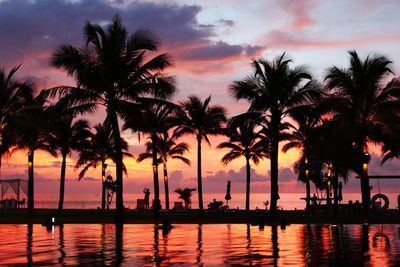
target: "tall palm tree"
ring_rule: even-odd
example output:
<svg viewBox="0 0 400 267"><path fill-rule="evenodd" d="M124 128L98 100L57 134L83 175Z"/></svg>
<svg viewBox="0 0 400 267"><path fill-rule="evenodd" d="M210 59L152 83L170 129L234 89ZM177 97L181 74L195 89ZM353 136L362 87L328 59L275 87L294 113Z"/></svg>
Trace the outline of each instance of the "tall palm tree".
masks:
<svg viewBox="0 0 400 267"><path fill-rule="evenodd" d="M101 208L104 210L106 206L106 188L105 184L106 178L106 170L107 166L106 161L110 159L115 162L115 143L113 137L111 125L106 121L101 124L97 124L94 128L96 133L92 133L88 139L88 143L79 148L79 157L77 161L75 166L75 170L82 168L78 175L78 179L81 180L85 175L88 169L95 168L100 164L102 172L102 193ZM126 141L121 137L121 142L122 152L124 156L131 157L132 155L128 151L128 145ZM123 170L126 175L127 169L123 163Z"/></svg>
<svg viewBox="0 0 400 267"><path fill-rule="evenodd" d="M246 203L245 205L247 212L250 208L250 169L251 171L250 160L251 160L257 165L262 157L265 157L265 143L268 143L268 140L263 139L258 130L259 123L255 120L251 119L241 120L237 123L239 117L233 117L228 124L226 135L229 137L229 141L219 144L217 148L222 149L226 148L231 150L227 154L226 153L220 161L225 165L238 158L243 156L246 161Z"/></svg>
<svg viewBox="0 0 400 267"><path fill-rule="evenodd" d="M399 112L400 106L400 84L398 80L394 79L385 85L383 82L392 72L390 67L391 61L382 55L367 56L364 60L360 59L356 51L349 51L350 59L350 66L344 69L334 66L329 69L325 79L327 88L331 93L331 104L333 108L334 118L348 125L347 134L352 137L353 147L357 154L355 170L360 176L362 199L364 211L368 212L370 205L370 189L367 171L367 164L369 159L368 152L368 142L381 143L383 139L384 128L386 123L385 118L385 114Z"/></svg>
<svg viewBox="0 0 400 267"><path fill-rule="evenodd" d="M137 110L135 101L142 96L150 94L162 98L168 96L175 90L173 77L163 77L160 72L171 65L167 54L159 54L146 61L149 52L156 52L158 48L158 43L151 32L146 30L139 30L129 36L119 17L115 16L105 30L99 25L87 22L84 28L85 46L80 48L67 44L59 46L52 56L51 61L52 66L66 71L68 75L74 77L77 83L76 87L63 86L49 90L52 96L59 94L68 105L78 107L82 113L95 111L100 104L106 108L107 117L111 124L115 147L116 177L116 221L123 221L123 171L122 148L118 115L124 119L128 116L134 116L132 111Z"/></svg>
<svg viewBox="0 0 400 267"><path fill-rule="evenodd" d="M189 148L188 144L183 142L176 144L176 135L169 136L168 132L164 132L163 134L157 136L157 152L158 162L163 164L164 183L165 193L165 201L166 209L169 210L169 193L168 178L167 163L169 159L178 159L186 164L190 165L190 160L183 156L184 152L188 152ZM152 150L153 146L151 140L146 143L146 152L140 154L137 159L138 162L142 162L143 160L153 158Z"/></svg>
<svg viewBox="0 0 400 267"><path fill-rule="evenodd" d="M27 100L32 98L32 86L28 81L24 82L20 82L13 77L20 67L20 65L11 69L8 73L2 68L0 68L0 172L1 170L1 164L3 155L8 153L13 143L12 138L13 137L9 130L13 131L7 127L10 117L14 116L20 110L25 106Z"/></svg>
<svg viewBox="0 0 400 267"><path fill-rule="evenodd" d="M268 129L270 137L271 184L271 203L270 209L273 213L276 210L279 197L278 178L278 162L279 142L281 138L281 131L283 122L289 115L289 110L294 107L310 100L315 97L319 90L315 82L311 81L311 76L306 70L304 66L291 67L291 60L285 58L285 53L271 61L261 59L252 61L255 71L254 76L250 76L242 80L233 82L229 89L232 94L238 99L246 99L251 103L249 111L258 111L265 112L269 118ZM303 85L306 80L307 82Z"/></svg>
<svg viewBox="0 0 400 267"><path fill-rule="evenodd" d="M203 139L210 145L208 135L218 135L222 133L222 124L226 122L225 109L218 105L210 106L211 96L210 96L203 101L196 96L189 96L189 99L181 104L183 112L178 115L178 126L175 130L175 135L179 137L185 134L192 134L196 136L197 144L198 190L199 211L203 211L202 179L201 156L201 144Z"/></svg>
<svg viewBox="0 0 400 267"><path fill-rule="evenodd" d="M32 215L34 212L34 155L36 150L42 150L48 152L55 157L57 156L56 149L50 141L51 140L49 115L45 110L44 105L45 101L40 94L34 98L27 101L27 106L22 110L10 122L10 127L12 127L16 133L17 137L16 142L16 148L13 150L22 150L27 151L28 155L28 210Z"/></svg>
<svg viewBox="0 0 400 267"><path fill-rule="evenodd" d="M179 194L179 198L183 200L184 200L185 208L188 209L189 209L191 202L192 192L193 192L197 189L192 188L188 188L180 189L182 188L178 188L174 191Z"/></svg>
<svg viewBox="0 0 400 267"><path fill-rule="evenodd" d="M160 208L159 187L158 169L159 161L157 156L158 138L158 134L167 132L175 119L174 114L178 106L175 105L167 101L158 100L154 99L150 100L146 99L142 99L142 103L143 107L141 111L141 115L140 119L131 117L126 119L124 126L124 129L130 129L135 132L139 132L143 134L148 134L151 141L152 166L153 172L154 194L155 197L153 206L156 214Z"/></svg>
<svg viewBox="0 0 400 267"><path fill-rule="evenodd" d="M64 198L64 194L66 170L66 163L67 157L71 152L72 150L76 150L80 149L86 145L87 139L91 136L90 128L86 120L78 120L74 121L74 115L63 110L62 112L55 107L47 109L51 114L51 122L50 129L51 133L49 142L54 146L61 155L62 159L60 179L60 191L58 209L58 214L61 214L63 210Z"/></svg>

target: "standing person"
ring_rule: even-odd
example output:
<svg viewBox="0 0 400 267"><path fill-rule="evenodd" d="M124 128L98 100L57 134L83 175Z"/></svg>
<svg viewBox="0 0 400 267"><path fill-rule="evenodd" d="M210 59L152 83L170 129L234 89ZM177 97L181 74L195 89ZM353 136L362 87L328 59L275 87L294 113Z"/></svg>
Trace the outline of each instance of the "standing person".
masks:
<svg viewBox="0 0 400 267"><path fill-rule="evenodd" d="M227 183L227 188L225 197L226 203L227 208L229 208L228 206L228 202L231 198L230 189L231 191L231 181L228 180Z"/></svg>
<svg viewBox="0 0 400 267"><path fill-rule="evenodd" d="M149 200L150 192L149 188L145 188L143 191L145 195L144 197L145 203L145 209L149 209Z"/></svg>

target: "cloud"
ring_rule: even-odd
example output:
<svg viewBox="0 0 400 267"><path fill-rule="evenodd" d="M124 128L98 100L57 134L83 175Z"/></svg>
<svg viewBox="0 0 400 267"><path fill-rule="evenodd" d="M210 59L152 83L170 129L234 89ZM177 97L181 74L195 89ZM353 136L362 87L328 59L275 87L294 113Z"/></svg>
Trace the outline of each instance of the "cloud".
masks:
<svg viewBox="0 0 400 267"><path fill-rule="evenodd" d="M273 48L299 50L315 49L338 48L345 48L363 46L382 43L389 43L397 41L400 41L400 33L386 33L378 35L351 36L347 38L346 37L333 39L331 38L327 38L318 34L314 34L311 38L307 35L303 33L298 33L283 31L273 30L266 34L263 39L265 39L266 47L271 49Z"/></svg>
<svg viewBox="0 0 400 267"><path fill-rule="evenodd" d="M316 5L316 1L305 0L301 1L295 0L282 0L277 3L281 8L289 14L292 18L290 25L294 30L300 30L313 25L315 24L315 20L311 18L310 14L312 10Z"/></svg>
<svg viewBox="0 0 400 267"><path fill-rule="evenodd" d="M131 33L137 29L146 28L154 31L162 43L162 49L170 53L175 60L196 61L200 60L225 59L237 60L239 56L244 55L248 56L258 52L263 48L257 46L253 47L247 44L231 44L221 41L216 42L211 40L217 35L217 27L234 27L234 21L221 19L214 24L203 25L198 22L197 17L203 9L197 5L184 5L133 1L120 4L102 0L69 1L63 0L43 0L39 1L20 0L16 1L0 1L0 33L2 37L0 48L0 56L2 63L10 66L24 62L24 67L38 71L38 69L45 70L49 68L49 61L50 55L59 44L70 43L74 45L79 45L83 44L82 30L86 21L106 25L115 14L120 14L125 25ZM43 85L49 85L48 77L37 78L29 77Z"/></svg>

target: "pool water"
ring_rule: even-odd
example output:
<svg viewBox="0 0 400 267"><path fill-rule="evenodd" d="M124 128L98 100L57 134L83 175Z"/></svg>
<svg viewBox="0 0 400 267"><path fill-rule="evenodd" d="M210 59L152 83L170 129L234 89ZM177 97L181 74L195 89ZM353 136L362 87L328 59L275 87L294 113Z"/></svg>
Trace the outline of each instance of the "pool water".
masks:
<svg viewBox="0 0 400 267"><path fill-rule="evenodd" d="M47 229L40 225L10 225L0 225L0 265L46 265L139 266L306 266L400 266L400 225L291 225L283 229L279 227L265 227L262 231L258 227L242 224L222 225L174 225L173 229L167 232L152 225L125 225L121 226L96 224L88 225L81 224L58 226Z"/></svg>

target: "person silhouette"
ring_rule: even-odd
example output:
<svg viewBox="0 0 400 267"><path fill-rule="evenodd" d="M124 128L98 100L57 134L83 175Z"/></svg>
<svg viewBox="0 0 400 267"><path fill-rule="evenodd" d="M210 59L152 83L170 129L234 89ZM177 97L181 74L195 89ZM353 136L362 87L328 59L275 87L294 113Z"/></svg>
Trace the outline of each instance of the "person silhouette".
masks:
<svg viewBox="0 0 400 267"><path fill-rule="evenodd" d="M149 209L149 200L150 192L149 188L144 188L143 193L144 191L145 197L144 195L145 205L145 209Z"/></svg>
<svg viewBox="0 0 400 267"><path fill-rule="evenodd" d="M231 181L228 180L227 183L227 188L226 192L225 199L227 201L226 203L227 208L228 206L228 202L231 198L230 189L231 191Z"/></svg>
<svg viewBox="0 0 400 267"><path fill-rule="evenodd" d="M313 206L317 206L317 197L315 193L314 192L312 199L311 197L312 203Z"/></svg>

